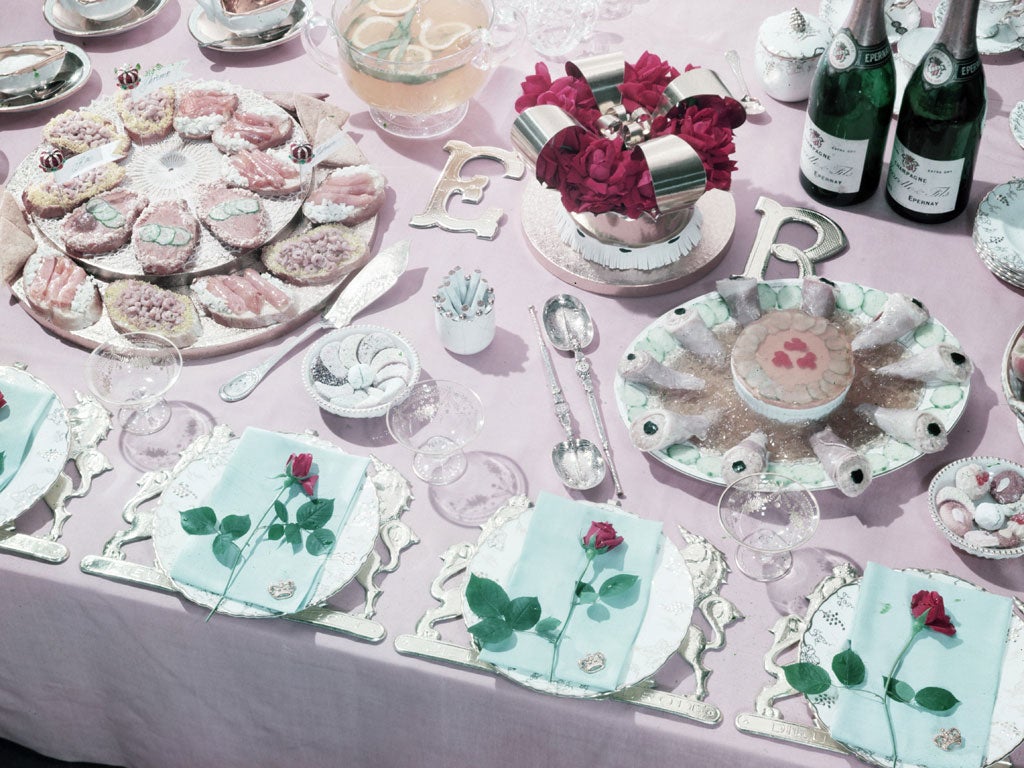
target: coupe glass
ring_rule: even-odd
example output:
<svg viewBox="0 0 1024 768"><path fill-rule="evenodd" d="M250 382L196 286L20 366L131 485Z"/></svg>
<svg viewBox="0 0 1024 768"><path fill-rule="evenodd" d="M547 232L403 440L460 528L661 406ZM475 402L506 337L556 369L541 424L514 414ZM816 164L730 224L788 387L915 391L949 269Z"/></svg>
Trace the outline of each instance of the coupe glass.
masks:
<svg viewBox="0 0 1024 768"><path fill-rule="evenodd" d="M411 387L406 397L392 406L386 414L387 429L397 442L414 452L413 469L417 477L432 485L444 485L454 482L466 472L467 460L463 452L464 446L480 434L484 421L483 408L479 396L467 387L456 382L443 380L424 380Z"/></svg>
<svg viewBox="0 0 1024 768"><path fill-rule="evenodd" d="M95 396L108 405L118 409L117 417L122 428L131 434L144 435L155 433L167 424L171 415L171 409L163 397L179 377L182 367L182 357L176 346L163 336L150 333L134 332L122 334L103 343L91 352L86 367L87 384Z"/></svg>
<svg viewBox="0 0 1024 768"><path fill-rule="evenodd" d="M719 501L719 518L725 532L739 543L736 556L736 564L740 571L754 580L765 582L777 580L790 571L793 562L791 551L808 541L816 529L820 516L818 505L813 495L799 483L780 475L767 473L744 476L726 488Z"/></svg>

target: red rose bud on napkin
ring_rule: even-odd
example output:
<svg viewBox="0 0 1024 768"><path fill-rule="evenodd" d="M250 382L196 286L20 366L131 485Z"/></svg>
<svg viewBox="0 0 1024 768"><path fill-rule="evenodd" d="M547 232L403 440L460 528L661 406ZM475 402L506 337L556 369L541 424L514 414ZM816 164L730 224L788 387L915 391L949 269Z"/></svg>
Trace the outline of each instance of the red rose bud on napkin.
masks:
<svg viewBox="0 0 1024 768"><path fill-rule="evenodd" d="M312 454L306 453L290 455L286 465L286 471L289 478L292 482L301 485L304 493L308 496L313 496L318 476L310 474L312 467L313 459Z"/></svg>
<svg viewBox="0 0 1024 768"><path fill-rule="evenodd" d="M583 538L582 543L585 549L602 553L610 551L623 543L624 539L617 534L613 525L606 522L591 522L590 528Z"/></svg>
<svg viewBox="0 0 1024 768"><path fill-rule="evenodd" d="M4 396L2 392L0 392L0 408L2 408L6 405L6 401Z"/></svg>
<svg viewBox="0 0 1024 768"><path fill-rule="evenodd" d="M956 631L951 622L950 617L945 613L943 597L937 592L933 591L921 590L913 595L911 601L911 613L916 618L915 625L921 625L936 632L950 636L954 635Z"/></svg>

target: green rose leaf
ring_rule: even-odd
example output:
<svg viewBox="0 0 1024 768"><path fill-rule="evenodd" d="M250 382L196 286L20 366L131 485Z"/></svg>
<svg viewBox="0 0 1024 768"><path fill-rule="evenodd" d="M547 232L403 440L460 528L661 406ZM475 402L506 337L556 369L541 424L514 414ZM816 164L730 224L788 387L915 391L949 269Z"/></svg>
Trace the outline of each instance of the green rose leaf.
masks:
<svg viewBox="0 0 1024 768"><path fill-rule="evenodd" d="M268 526L267 533L268 539L274 541L282 539L284 535L284 525L277 523Z"/></svg>
<svg viewBox="0 0 1024 768"><path fill-rule="evenodd" d="M914 699L917 704L923 708L933 712L944 712L953 708L959 701L950 691L937 687L925 687L918 691Z"/></svg>
<svg viewBox="0 0 1024 768"><path fill-rule="evenodd" d="M859 655L850 648L832 657L831 668L838 681L845 686L855 686L864 682L866 675L865 665Z"/></svg>
<svg viewBox="0 0 1024 768"><path fill-rule="evenodd" d="M501 618L504 623L503 617L510 603L510 599L504 589L498 583L493 580L471 574L465 595L469 607L475 614L483 619L492 618Z"/></svg>
<svg viewBox="0 0 1024 768"><path fill-rule="evenodd" d="M5 452L0 452L0 474L2 474L4 470L5 462Z"/></svg>
<svg viewBox="0 0 1024 768"><path fill-rule="evenodd" d="M894 678L883 677L883 681L886 686L886 695L902 703L907 703L911 701L915 698L915 690L908 684Z"/></svg>
<svg viewBox="0 0 1024 768"><path fill-rule="evenodd" d="M576 595L580 602L581 603L586 604L596 602L598 596L595 590L590 584L578 581L576 589Z"/></svg>
<svg viewBox="0 0 1024 768"><path fill-rule="evenodd" d="M601 586L599 592L599 597L603 599L613 596L623 594L632 588L639 580L638 576L631 574L619 574L606 580Z"/></svg>
<svg viewBox="0 0 1024 768"><path fill-rule="evenodd" d="M213 552L217 560L226 567L233 569L241 558L241 550L235 542L233 536L227 533L222 533L217 535L213 542L212 547Z"/></svg>
<svg viewBox="0 0 1024 768"><path fill-rule="evenodd" d="M287 509L283 502L278 499L274 501L274 509L276 517L283 523L288 523L288 514Z"/></svg>
<svg viewBox="0 0 1024 768"><path fill-rule="evenodd" d="M510 601L507 607L503 612L503 616L514 630L523 631L532 628L539 621L541 614L541 607L539 601L536 597L519 597Z"/></svg>
<svg viewBox="0 0 1024 768"><path fill-rule="evenodd" d="M223 518L218 527L221 533L229 535L234 539L238 539L250 530L251 523L250 516L228 515Z"/></svg>
<svg viewBox="0 0 1024 768"><path fill-rule="evenodd" d="M332 517L334 509L334 499L312 499L305 503L298 509L296 516L298 525L304 529L311 531L323 527Z"/></svg>
<svg viewBox="0 0 1024 768"><path fill-rule="evenodd" d="M803 662L782 666L787 681L791 687L804 694L811 695L822 693L831 686L831 678L825 669L815 664Z"/></svg>
<svg viewBox="0 0 1024 768"><path fill-rule="evenodd" d="M316 557L330 552L334 545L335 541L335 535L331 530L324 528L319 528L309 533L305 546L308 553Z"/></svg>
<svg viewBox="0 0 1024 768"><path fill-rule="evenodd" d="M546 639L554 643L557 638L557 631L561 621L554 617L548 617L539 621L536 625L535 630L537 634Z"/></svg>
<svg viewBox="0 0 1024 768"><path fill-rule="evenodd" d="M514 633L512 628L501 616L493 616L484 619L471 627L469 631L481 646L496 644L508 639Z"/></svg>
<svg viewBox="0 0 1024 768"><path fill-rule="evenodd" d="M284 526L284 537L287 542L291 544L293 548L293 552L298 553L302 548L302 536L300 527L295 523L289 523Z"/></svg>
<svg viewBox="0 0 1024 768"><path fill-rule="evenodd" d="M182 527L189 535L206 535L216 533L216 515L213 509L209 507L200 507L182 511L180 513Z"/></svg>

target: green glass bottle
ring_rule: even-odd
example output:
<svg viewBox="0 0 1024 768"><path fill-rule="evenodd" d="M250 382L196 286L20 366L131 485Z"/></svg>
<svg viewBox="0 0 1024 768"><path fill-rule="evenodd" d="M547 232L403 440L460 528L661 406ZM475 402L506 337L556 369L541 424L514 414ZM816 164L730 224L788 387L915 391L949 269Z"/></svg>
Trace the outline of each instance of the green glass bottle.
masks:
<svg viewBox="0 0 1024 768"><path fill-rule="evenodd" d="M800 154L800 181L807 194L825 205L842 206L861 202L872 195L880 180L887 136L895 98L895 73L891 49L888 42L884 16L884 0L856 0L845 22L820 60L812 85Z"/></svg>
<svg viewBox="0 0 1024 768"><path fill-rule="evenodd" d="M952 219L962 212L967 204L986 111L986 93L984 75L977 48L976 28L979 0L950 0L946 17L934 43L910 78L902 101L886 186L886 201L901 216L924 223L938 223Z"/></svg>

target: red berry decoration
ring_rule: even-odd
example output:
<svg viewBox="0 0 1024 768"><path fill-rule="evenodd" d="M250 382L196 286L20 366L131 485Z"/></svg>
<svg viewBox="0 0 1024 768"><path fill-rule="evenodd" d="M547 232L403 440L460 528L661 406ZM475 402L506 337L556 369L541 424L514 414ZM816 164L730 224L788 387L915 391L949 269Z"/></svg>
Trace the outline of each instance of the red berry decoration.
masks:
<svg viewBox="0 0 1024 768"><path fill-rule="evenodd" d="M808 348L806 344L801 338L794 337L784 343L783 345L786 350L795 351L806 351Z"/></svg>
<svg viewBox="0 0 1024 768"><path fill-rule="evenodd" d="M777 350L772 359L772 364L778 367L789 369L793 367L793 363L789 356L783 350Z"/></svg>
<svg viewBox="0 0 1024 768"><path fill-rule="evenodd" d="M307 142L305 143L294 143L290 145L290 156L293 161L298 164L304 164L310 162L313 157L314 151L313 146Z"/></svg>
<svg viewBox="0 0 1024 768"><path fill-rule="evenodd" d="M43 171L48 172L56 171L63 167L65 159L62 150L55 149L48 152L42 153L39 158L39 166Z"/></svg>
<svg viewBox="0 0 1024 768"><path fill-rule="evenodd" d="M797 360L797 366L802 369L815 370L816 368L816 355L812 352L808 352Z"/></svg>
<svg viewBox="0 0 1024 768"><path fill-rule="evenodd" d="M117 80L118 86L126 91L137 87L141 80L140 72L141 67L138 63L133 67L127 65L123 65L116 70Z"/></svg>

